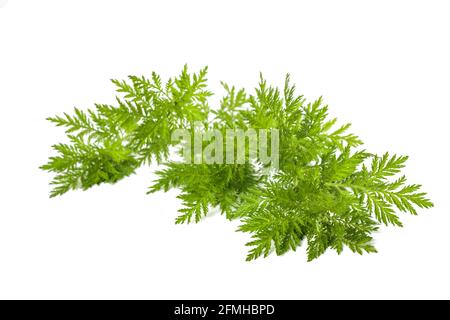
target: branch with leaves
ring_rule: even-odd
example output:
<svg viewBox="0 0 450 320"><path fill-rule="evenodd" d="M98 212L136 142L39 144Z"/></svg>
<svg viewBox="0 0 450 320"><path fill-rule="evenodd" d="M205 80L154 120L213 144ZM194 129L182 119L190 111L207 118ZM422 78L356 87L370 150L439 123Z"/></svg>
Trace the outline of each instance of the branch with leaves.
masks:
<svg viewBox="0 0 450 320"><path fill-rule="evenodd" d="M297 95L288 75L282 89L268 85L262 77L253 95L224 83L225 94L217 108L210 108L208 99L212 94L206 87L206 68L192 75L185 66L180 75L164 83L156 72L149 78L132 76L126 81L112 80L119 94L116 105L96 104L95 108L85 111L75 108L74 113L48 118L52 123L65 128L69 141L52 146L57 153L41 168L54 173L52 197L77 189L86 189L102 183L114 183L134 173L138 167L155 162L165 167L157 172L158 178L149 189L149 193L178 188L183 205L176 223L198 223L213 208L217 208L228 219L240 219L239 231L250 233L252 240L246 245L250 248L247 261L273 253L280 255L306 244L308 261L313 260L330 248L341 254L345 247L359 254L376 252L372 235L382 224L401 226L399 211L417 215L417 208L425 209L434 206L418 184L408 184L405 176L401 175L407 156L385 154L378 156L363 149L361 139L349 132L350 124L336 126L337 120L328 116L328 108L320 99L309 103L302 95ZM174 130L182 128L190 130L200 123L206 129L278 129L280 133L279 168L270 175L262 174L262 163L247 161L243 164L197 164L169 161L170 147L177 147L171 137Z"/></svg>

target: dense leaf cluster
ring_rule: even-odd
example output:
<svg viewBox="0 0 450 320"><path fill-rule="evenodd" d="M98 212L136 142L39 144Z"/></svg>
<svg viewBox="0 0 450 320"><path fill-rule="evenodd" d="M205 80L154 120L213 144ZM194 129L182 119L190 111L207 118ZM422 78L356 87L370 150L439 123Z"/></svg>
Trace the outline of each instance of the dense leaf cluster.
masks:
<svg viewBox="0 0 450 320"><path fill-rule="evenodd" d="M341 253L346 246L355 253L375 252L372 235L381 224L401 226L397 212L417 213L415 208L429 208L433 205L417 184L408 184L401 171L408 157L386 154L379 156L361 149L362 143L356 135L348 133L349 125L336 126L336 119L328 117L328 108L320 99L308 103L302 95L297 95L287 76L283 89L270 86L262 77L253 95L223 84L226 93L218 108L209 109L208 98L211 94L206 88L206 68L195 74L189 74L186 66L179 76L163 84L160 77L155 73L149 78L130 76L128 81L113 81L122 97L117 99L117 105L98 105L86 112L76 108L74 114L48 118L57 125L65 127L70 142L53 146L57 153L41 168L55 173L51 196L60 195L72 189L85 189L104 182L113 183L133 173L140 166L154 161L165 165L163 169L157 172L158 178L150 188L149 193L174 188L182 190L179 197L184 204L176 223L198 222L213 208L217 208L229 219L241 219L239 230L251 234L250 251L246 259L250 260L275 252L278 256L306 242L308 261L317 258L329 248ZM167 160L173 143L171 136L173 130L180 128L192 129L200 123L203 129L225 130L230 129L279 129L279 168L268 175L262 173L262 166L257 162L248 161L243 164L192 164Z"/></svg>

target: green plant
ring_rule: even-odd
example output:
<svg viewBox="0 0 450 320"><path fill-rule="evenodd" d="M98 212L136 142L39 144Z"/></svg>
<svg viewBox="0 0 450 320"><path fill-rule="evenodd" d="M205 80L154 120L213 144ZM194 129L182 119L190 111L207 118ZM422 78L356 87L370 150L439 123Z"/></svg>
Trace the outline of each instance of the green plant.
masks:
<svg viewBox="0 0 450 320"><path fill-rule="evenodd" d="M328 117L328 107L319 99L308 104L302 95L297 95L287 75L283 90L270 86L262 77L253 95L247 95L245 91L223 84L226 93L217 109L210 109L207 100L211 94L206 88L206 68L195 74L189 74L185 67L180 75L163 85L159 76L153 73L151 79L130 76L128 82L112 80L124 97L117 99L117 105L96 105L95 109L84 112L76 108L74 114L48 118L52 123L65 127L70 142L53 146L58 154L41 168L55 173L51 196L61 195L72 189L87 189L99 183L113 183L135 172L137 167L155 161L166 166L157 172L158 178L150 188L149 193L172 188L181 188L180 198L184 205L175 223L199 222L208 212L211 207L217 207L229 219L241 219L239 230L251 234L253 240L247 244L251 248L246 260L268 255L273 251L278 255L297 248L306 241L308 261L318 257L329 248L341 253L346 246L355 253L376 252L371 234L382 224L401 226L397 211L417 214L416 208L429 208L433 206L417 184L408 184L400 173L408 157L386 154L379 156L365 151L359 138L348 132L349 124L336 127L336 119ZM263 173L263 166L250 161L240 164L197 164L168 161L169 148L177 146L171 138L172 131L179 128L191 130L200 125L204 129L213 129L223 132L227 129L279 129L279 167L268 175Z"/></svg>

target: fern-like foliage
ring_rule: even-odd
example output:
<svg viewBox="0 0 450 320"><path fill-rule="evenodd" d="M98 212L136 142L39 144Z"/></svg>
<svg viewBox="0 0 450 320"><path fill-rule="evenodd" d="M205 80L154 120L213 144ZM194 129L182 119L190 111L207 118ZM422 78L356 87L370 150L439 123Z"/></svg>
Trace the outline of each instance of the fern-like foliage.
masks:
<svg viewBox="0 0 450 320"><path fill-rule="evenodd" d="M218 207L223 214L229 219L235 218L235 213L241 202L241 196L246 193L253 186L258 182L258 177L254 168L249 164L236 165L216 164L210 165L206 164L194 165L196 164L173 163L167 163L167 168L157 172L159 178L153 186L151 186L149 193L162 190L166 191L172 188L177 188L181 189L181 193L178 197L183 201L184 208L179 210L181 214L177 219L175 223L188 223L192 221L199 222L208 212L210 207Z"/></svg>
<svg viewBox="0 0 450 320"><path fill-rule="evenodd" d="M158 177L150 188L149 193L178 188L183 205L175 223L199 222L212 208L216 208L229 219L241 219L239 230L250 234L248 261L274 252L278 255L297 250L304 242L309 262L331 249L341 253L345 247L359 254L376 252L373 242L373 234L382 224L401 226L399 211L417 215L417 208L429 208L434 206L418 184L409 184L401 172L408 157L388 154L376 155L363 149L361 139L349 132L350 124L337 125L337 120L328 116L328 108L320 98L310 103L298 94L288 75L282 89L268 85L262 76L253 95L224 83L225 94L217 108L209 109L208 98L211 94L206 88L206 68L195 74L189 74L186 66L179 76L163 84L161 78L154 72L150 78L130 76L128 81L112 80L121 96L115 106L99 104L87 112L76 108L73 115L64 114L48 120L67 129L68 143L54 145L56 153L42 169L55 173L51 196L61 195L72 189L85 189L104 182L113 183L135 172L136 168L155 160L166 167L156 172ZM175 144L170 137L175 129L184 128L194 131L199 122L203 128L218 130L223 133L228 129L279 129L279 168L269 175L262 174L263 164L248 160L243 164L198 164L168 161L169 148Z"/></svg>
<svg viewBox="0 0 450 320"><path fill-rule="evenodd" d="M210 114L207 99L211 94L206 88L207 67L196 74L189 74L186 65L180 75L163 84L160 76L153 72L151 78L130 76L128 81L112 80L122 98L116 97L117 105L96 104L94 109L84 112L76 108L74 114L52 117L47 119L58 126L65 127L69 139L68 143L55 145L56 156L51 157L48 163L42 166L42 169L57 173L52 183L55 186L50 196L60 195L72 189L87 189L94 185L106 182L113 183L135 172L136 168L155 159L159 163L169 155L169 148L172 144L171 137L173 130L180 128L190 128L194 122L205 122Z"/></svg>

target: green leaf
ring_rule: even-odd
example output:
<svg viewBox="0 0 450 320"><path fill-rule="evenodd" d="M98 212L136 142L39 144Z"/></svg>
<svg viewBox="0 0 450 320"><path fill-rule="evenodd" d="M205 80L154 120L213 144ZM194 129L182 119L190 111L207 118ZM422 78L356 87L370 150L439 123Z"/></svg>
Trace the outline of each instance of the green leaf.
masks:
<svg viewBox="0 0 450 320"><path fill-rule="evenodd" d="M53 174L51 197L60 196L71 190L85 190L99 184L116 182L136 172L139 167L155 162L166 167L156 171L156 178L147 193L179 189L182 205L176 224L199 222L214 208L228 219L240 219L239 231L249 234L247 261L272 254L283 255L304 245L308 262L317 258L331 248L339 254L347 248L358 254L375 253L373 234L382 225L402 226L400 219L402 212L418 214L419 209L431 208L433 204L419 184L409 184L402 172L408 157L388 154L374 155L362 149L362 141L350 131L351 124L340 124L336 118L329 116L329 108L321 97L311 102L298 94L288 74L281 89L269 84L262 76L253 92L240 89L222 82L225 93L217 107L210 108L208 99L212 94L207 88L207 67L193 74L185 64L179 75L166 81L153 71L149 77L132 75L125 80L112 80L117 93L115 105L96 104L90 109L75 108L74 112L47 118L50 122L65 129L68 141L53 145L54 154L40 168ZM276 129L280 132L279 149L279 166L266 174L260 157L251 162L246 148L245 164L198 164L169 161L169 156L174 149L181 154L181 144L171 139L175 129L185 129L189 132L199 131L199 127L223 133L228 129ZM191 150L191 158L200 155Z"/></svg>

